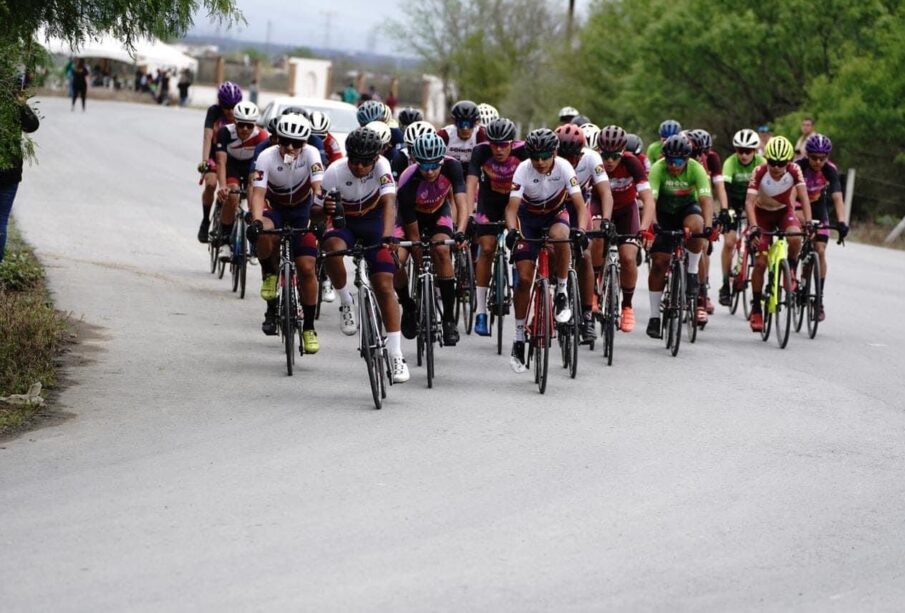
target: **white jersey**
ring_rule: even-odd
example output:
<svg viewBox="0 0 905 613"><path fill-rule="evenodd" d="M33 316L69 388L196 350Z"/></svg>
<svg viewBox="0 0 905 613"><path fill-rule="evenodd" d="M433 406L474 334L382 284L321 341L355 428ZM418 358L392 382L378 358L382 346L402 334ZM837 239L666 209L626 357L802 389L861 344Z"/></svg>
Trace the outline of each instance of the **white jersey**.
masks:
<svg viewBox="0 0 905 613"><path fill-rule="evenodd" d="M312 183L322 181L324 174L324 168L318 150L312 146L306 144L292 162L287 164L280 152L277 144L262 151L256 162L253 186L267 188L266 197L272 206L295 206L305 203L310 197L312 190Z"/></svg>
<svg viewBox="0 0 905 613"><path fill-rule="evenodd" d="M602 159L599 153L589 148L584 148L580 159L578 163L575 167L576 176L580 186L583 191L589 190L592 185L596 185L610 180L604 168Z"/></svg>
<svg viewBox="0 0 905 613"><path fill-rule="evenodd" d="M377 161L369 174L361 178L354 176L349 168L347 156L332 163L324 175L322 186L325 193L334 190L339 190L346 217L361 217L376 209L382 196L396 193L396 184L393 178L390 164L383 156L379 156Z"/></svg>
<svg viewBox="0 0 905 613"><path fill-rule="evenodd" d="M456 159L467 169L469 163L471 159L472 152L478 142L479 134L482 134L480 127L475 127L470 138L466 140L460 138L455 125L449 125L441 130L441 138L445 133L447 142L447 155Z"/></svg>
<svg viewBox="0 0 905 613"><path fill-rule="evenodd" d="M534 169L530 160L526 160L520 163L513 176L510 196L521 199L520 209L533 214L546 214L560 210L568 196L582 191L574 170L569 162L560 157L555 157L552 169L547 174L541 174Z"/></svg>

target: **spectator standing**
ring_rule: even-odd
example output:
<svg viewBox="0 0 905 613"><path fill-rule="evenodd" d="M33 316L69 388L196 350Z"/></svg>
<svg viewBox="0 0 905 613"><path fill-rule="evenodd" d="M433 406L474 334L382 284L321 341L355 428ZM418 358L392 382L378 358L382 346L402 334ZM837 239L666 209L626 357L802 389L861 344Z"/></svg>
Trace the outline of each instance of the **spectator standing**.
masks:
<svg viewBox="0 0 905 613"><path fill-rule="evenodd" d="M813 117L807 116L802 119L800 126L801 135L795 146L795 152L796 158L805 157L806 154L805 145L806 140L815 132L815 123Z"/></svg>
<svg viewBox="0 0 905 613"><path fill-rule="evenodd" d="M257 80L252 78L249 88L249 101L257 105L258 103L258 93L259 95Z"/></svg>
<svg viewBox="0 0 905 613"><path fill-rule="evenodd" d="M187 103L189 87L192 85L192 78L190 70L188 68L184 68L180 73L180 77L177 84L179 92L179 101L180 107L185 107Z"/></svg>
<svg viewBox="0 0 905 613"><path fill-rule="evenodd" d="M758 136L760 140L760 146L758 149L758 153L763 156L764 149L767 142L772 137L772 133L768 125L762 125L757 128Z"/></svg>
<svg viewBox="0 0 905 613"><path fill-rule="evenodd" d="M83 59L79 58L73 71L73 77L72 100L71 111L74 111L77 98L81 97L82 110L85 111L88 80L90 73Z"/></svg>
<svg viewBox="0 0 905 613"><path fill-rule="evenodd" d="M67 63L64 68L64 73L67 84L68 97L72 98L74 94L73 78L75 67L74 57L70 57Z"/></svg>
<svg viewBox="0 0 905 613"><path fill-rule="evenodd" d="M390 108L391 112L395 113L395 109L397 105L397 99L391 90L386 99L385 104Z"/></svg>
<svg viewBox="0 0 905 613"><path fill-rule="evenodd" d="M342 93L342 100L345 102L353 105L357 103L359 99L359 94L352 82L351 81Z"/></svg>
<svg viewBox="0 0 905 613"><path fill-rule="evenodd" d="M21 144L18 150L12 153L10 164L0 169L0 261L4 259L8 222L15 197L22 178L22 159ZM39 119L28 105L23 96L19 100L20 107L18 120L21 131L28 133L36 131L39 126Z"/></svg>

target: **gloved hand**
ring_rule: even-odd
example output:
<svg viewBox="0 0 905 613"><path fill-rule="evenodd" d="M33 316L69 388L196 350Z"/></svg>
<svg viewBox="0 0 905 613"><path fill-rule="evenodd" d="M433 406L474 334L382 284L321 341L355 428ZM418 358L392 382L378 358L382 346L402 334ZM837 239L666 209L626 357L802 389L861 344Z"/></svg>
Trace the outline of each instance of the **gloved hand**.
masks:
<svg viewBox="0 0 905 613"><path fill-rule="evenodd" d="M719 238L719 232L718 228L714 227L713 228L709 227L705 227L703 230L704 235L705 234L709 236L705 237L711 242L716 242Z"/></svg>
<svg viewBox="0 0 905 613"><path fill-rule="evenodd" d="M256 242L259 237L260 233L263 229L263 224L261 220L254 220L247 226L246 231L246 236L247 240L253 243Z"/></svg>
<svg viewBox="0 0 905 613"><path fill-rule="evenodd" d="M652 242L655 238L655 234L653 228L645 228L640 231L640 235L643 241L646 243Z"/></svg>
<svg viewBox="0 0 905 613"><path fill-rule="evenodd" d="M521 237L520 231L516 229L508 232L506 238L506 245L511 252L514 248L515 244Z"/></svg>
<svg viewBox="0 0 905 613"><path fill-rule="evenodd" d="M837 224L839 240L844 240L849 233L850 229L847 223L841 221Z"/></svg>
<svg viewBox="0 0 905 613"><path fill-rule="evenodd" d="M732 224L732 218L729 209L722 209L719 213L717 220L720 226L725 229Z"/></svg>
<svg viewBox="0 0 905 613"><path fill-rule="evenodd" d="M459 246L464 243L465 243L466 239L466 234L463 232L458 231L454 233L453 238Z"/></svg>
<svg viewBox="0 0 905 613"><path fill-rule="evenodd" d="M199 163L197 167L197 171L201 174L202 174L206 173L208 169L208 165L207 161L203 161Z"/></svg>
<svg viewBox="0 0 905 613"><path fill-rule="evenodd" d="M584 231L580 229L576 228L572 228L570 232L570 236L572 240L576 242L580 249L583 250L587 249L589 244L589 240Z"/></svg>

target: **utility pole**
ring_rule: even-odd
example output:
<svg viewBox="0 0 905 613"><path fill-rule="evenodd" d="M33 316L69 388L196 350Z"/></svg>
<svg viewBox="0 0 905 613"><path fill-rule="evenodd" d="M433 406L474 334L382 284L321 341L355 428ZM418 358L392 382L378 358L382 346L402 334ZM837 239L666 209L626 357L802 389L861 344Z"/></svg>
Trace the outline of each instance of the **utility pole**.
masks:
<svg viewBox="0 0 905 613"><path fill-rule="evenodd" d="M324 16L323 45L325 49L330 49L330 41L332 21L332 17L336 14L334 10L329 10L325 11L323 10L319 13Z"/></svg>
<svg viewBox="0 0 905 613"><path fill-rule="evenodd" d="M271 50L272 20L267 20L266 29L265 52L267 56L269 61Z"/></svg>
<svg viewBox="0 0 905 613"><path fill-rule="evenodd" d="M567 21L567 38L571 41L573 29L574 17L575 4L575 0L569 0L568 16Z"/></svg>

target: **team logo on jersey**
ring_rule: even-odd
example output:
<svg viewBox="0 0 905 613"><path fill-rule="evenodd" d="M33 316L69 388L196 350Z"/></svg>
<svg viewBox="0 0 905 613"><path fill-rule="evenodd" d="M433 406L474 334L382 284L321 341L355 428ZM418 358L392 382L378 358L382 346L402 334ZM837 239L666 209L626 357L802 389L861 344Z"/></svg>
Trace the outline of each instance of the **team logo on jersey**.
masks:
<svg viewBox="0 0 905 613"><path fill-rule="evenodd" d="M596 175L604 174L605 170L603 166L604 165L596 165L594 169L595 176Z"/></svg>
<svg viewBox="0 0 905 613"><path fill-rule="evenodd" d="M282 166L278 166L277 169L278 172L280 172L284 170L284 167Z"/></svg>
<svg viewBox="0 0 905 613"><path fill-rule="evenodd" d="M521 185L513 182L511 185L511 190L513 191L517 191L521 189Z"/></svg>
<svg viewBox="0 0 905 613"><path fill-rule="evenodd" d="M323 172L323 166L319 163L314 163L311 168L311 172L314 173Z"/></svg>
<svg viewBox="0 0 905 613"><path fill-rule="evenodd" d="M383 186L390 184L393 180L391 174L385 174L380 177L379 182L380 185Z"/></svg>
<svg viewBox="0 0 905 613"><path fill-rule="evenodd" d="M570 178L570 185L574 187L577 187L579 184L577 178L573 176L573 177Z"/></svg>
<svg viewBox="0 0 905 613"><path fill-rule="evenodd" d="M255 181L259 181L263 180L264 174L265 173L261 170L256 170L255 173Z"/></svg>

